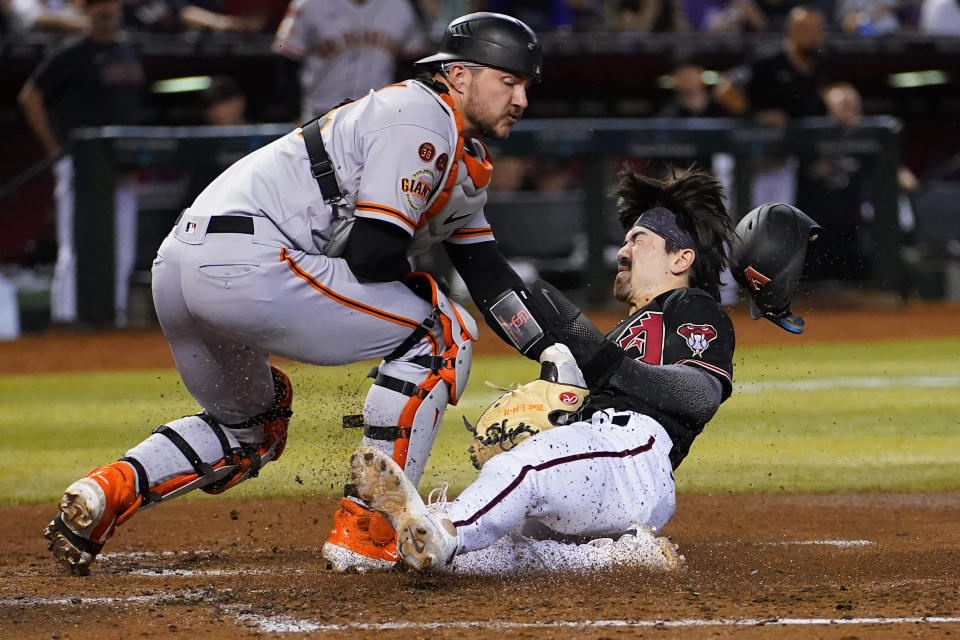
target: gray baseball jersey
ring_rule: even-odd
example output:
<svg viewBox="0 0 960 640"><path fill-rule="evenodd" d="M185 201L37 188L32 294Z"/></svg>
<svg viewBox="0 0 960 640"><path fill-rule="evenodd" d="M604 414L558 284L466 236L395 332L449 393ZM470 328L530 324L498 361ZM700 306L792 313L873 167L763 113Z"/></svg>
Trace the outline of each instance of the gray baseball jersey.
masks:
<svg viewBox="0 0 960 640"><path fill-rule="evenodd" d="M152 272L155 306L185 385L204 407L227 424L260 412L270 393L269 353L312 364L332 365L385 356L401 343L433 308L400 282L366 283L358 281L343 259L326 255L336 223L334 208L326 204L310 171L310 162L300 128L237 161L207 187L185 213L160 250ZM474 156L465 151L457 116L445 99L415 80L389 86L330 113L321 133L344 197L337 208L340 215L377 218L404 229L411 237L411 256L440 242L468 243L494 240L482 210L492 169L481 142L468 141ZM252 233L207 233L211 218L223 215L252 217ZM441 353L443 337L439 329L418 348ZM264 398L248 392L252 378L263 378Z"/></svg>
<svg viewBox="0 0 960 640"><path fill-rule="evenodd" d="M426 42L415 12L409 0L293 0L279 27L273 45L274 51L303 63L300 73L303 121L319 116L343 100L360 97L370 90L387 85L394 80L395 63L398 56L413 57L424 49Z"/></svg>

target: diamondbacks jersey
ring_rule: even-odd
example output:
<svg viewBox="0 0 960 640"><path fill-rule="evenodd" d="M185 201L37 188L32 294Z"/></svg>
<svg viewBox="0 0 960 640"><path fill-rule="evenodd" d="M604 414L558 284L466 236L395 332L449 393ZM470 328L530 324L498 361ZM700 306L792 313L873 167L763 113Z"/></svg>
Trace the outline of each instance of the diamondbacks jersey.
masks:
<svg viewBox="0 0 960 640"><path fill-rule="evenodd" d="M326 114L320 133L332 163L343 198L335 208L324 203L320 190L311 173L309 158L300 128L237 161L203 191L190 208L191 215L240 214L269 217L294 247L308 253L326 254L339 221L354 216L374 218L399 227L412 237L407 254L413 256L442 241L462 244L494 240L483 212L492 166L481 141L462 139L458 117L448 102L451 98L436 93L419 81L412 80L389 86Z"/></svg>
<svg viewBox="0 0 960 640"><path fill-rule="evenodd" d="M732 392L733 365L732 360L735 344L735 335L732 321L716 301L701 289L683 288L663 293L618 324L606 337L624 350L629 358L653 365L684 365L696 367L717 378L722 386L722 399L726 400ZM630 394L630 388L638 388L645 383L639 369L636 380L615 389L608 386L591 395L590 407L633 411L653 417L664 426L674 445L670 455L672 464L675 468L687 453L694 439L705 428L703 423L692 423L683 416L671 415L658 404L642 400ZM670 389L664 389L663 394L670 393Z"/></svg>
<svg viewBox="0 0 960 640"><path fill-rule="evenodd" d="M273 45L274 51L291 58L302 61L301 76L304 121L320 115L345 99L356 98L393 81L397 56L413 57L425 48L426 42L411 3L407 0L293 0L279 27Z"/></svg>

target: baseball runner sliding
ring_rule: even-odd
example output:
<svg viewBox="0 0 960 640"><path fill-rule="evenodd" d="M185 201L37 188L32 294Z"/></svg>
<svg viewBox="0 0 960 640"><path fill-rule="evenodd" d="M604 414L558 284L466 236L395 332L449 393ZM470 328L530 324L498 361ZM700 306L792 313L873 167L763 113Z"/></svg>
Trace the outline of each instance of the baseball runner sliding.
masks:
<svg viewBox="0 0 960 640"><path fill-rule="evenodd" d="M721 271L727 262L726 247L733 243L733 272L751 294L755 312L791 331L802 332L803 322L789 311L790 298L801 272L806 243L818 228L806 215L787 205L765 205L747 214L733 236L720 185L711 175L695 173L663 183L626 170L618 188L621 221L627 230L617 260L614 296L629 307L629 315L605 336L555 288L540 280L526 289L527 308L538 322L537 339L555 342L538 355L543 365L541 379L505 393L479 420L471 452L480 476L450 503L427 506L397 465L380 451L362 445L349 461L359 495L387 516L399 535L397 550L406 563L416 569L449 569L456 555L486 548L507 534L522 532L540 539L585 540L612 538L626 540L655 566L675 568L682 564L673 544L655 534L673 516L676 504L673 474L708 421L732 392L734 325L718 303Z"/></svg>

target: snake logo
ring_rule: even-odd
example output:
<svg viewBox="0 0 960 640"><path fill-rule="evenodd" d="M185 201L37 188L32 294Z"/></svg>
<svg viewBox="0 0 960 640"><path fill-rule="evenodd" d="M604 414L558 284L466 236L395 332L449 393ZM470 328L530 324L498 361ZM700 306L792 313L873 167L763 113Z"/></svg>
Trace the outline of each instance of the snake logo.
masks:
<svg viewBox="0 0 960 640"><path fill-rule="evenodd" d="M718 334L714 327L710 325L696 325L691 323L687 323L677 328L677 333L685 339L687 345L693 353L693 357L699 357L709 346L710 342L714 340Z"/></svg>

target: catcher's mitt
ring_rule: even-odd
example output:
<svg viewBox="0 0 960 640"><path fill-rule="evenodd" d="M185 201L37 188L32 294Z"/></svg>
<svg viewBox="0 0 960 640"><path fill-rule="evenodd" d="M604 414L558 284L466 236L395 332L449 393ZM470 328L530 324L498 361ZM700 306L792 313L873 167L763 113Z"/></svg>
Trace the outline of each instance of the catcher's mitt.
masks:
<svg viewBox="0 0 960 640"><path fill-rule="evenodd" d="M469 448L471 462L478 470L492 456L511 449L527 438L539 432L570 422L575 413L581 408L589 395L589 390L582 387L554 382L541 378L509 389L482 413L475 428L464 418L465 425L475 436Z"/></svg>

